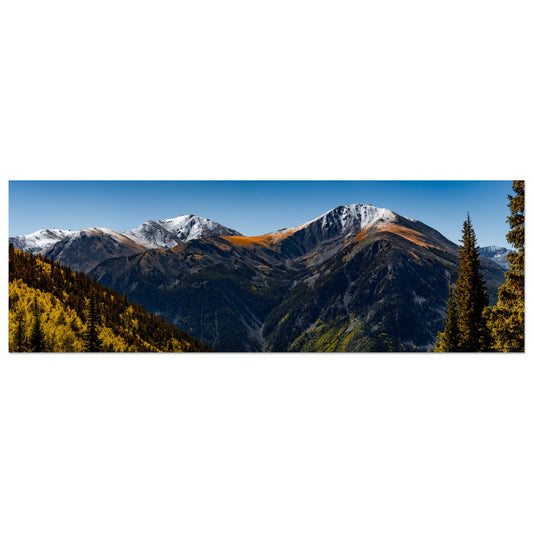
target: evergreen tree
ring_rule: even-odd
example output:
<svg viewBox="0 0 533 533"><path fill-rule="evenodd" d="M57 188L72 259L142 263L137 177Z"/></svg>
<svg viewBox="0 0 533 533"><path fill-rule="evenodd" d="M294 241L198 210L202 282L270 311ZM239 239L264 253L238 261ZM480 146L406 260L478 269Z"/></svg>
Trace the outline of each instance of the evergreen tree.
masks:
<svg viewBox="0 0 533 533"><path fill-rule="evenodd" d="M30 335L30 352L44 352L44 336L41 323L40 312L38 307L37 298L34 298L34 319L33 324Z"/></svg>
<svg viewBox="0 0 533 533"><path fill-rule="evenodd" d="M8 251L8 255L9 265L11 266L13 263L15 259L15 249L12 243L10 243L9 246ZM10 268L10 272L11 274L11 270Z"/></svg>
<svg viewBox="0 0 533 533"><path fill-rule="evenodd" d="M89 298L87 318L87 331L85 335L84 343L85 351L90 352L98 352L102 351L102 345L98 335L97 327L99 319L96 308L94 293L91 293Z"/></svg>
<svg viewBox="0 0 533 533"><path fill-rule="evenodd" d="M467 352L476 352L489 350L491 346L490 336L483 313L484 308L488 305L488 295L483 277L479 251L477 246L475 233L469 215L463 225L462 245L459 249L460 262L458 272L458 277L455 288L457 307L459 337L458 342L458 351Z"/></svg>
<svg viewBox="0 0 533 533"><path fill-rule="evenodd" d="M22 352L26 351L25 349L24 324L24 320L22 314L18 318L17 325L15 341L15 351Z"/></svg>
<svg viewBox="0 0 533 533"><path fill-rule="evenodd" d="M210 349L184 332L154 315L149 314L144 307L130 303L124 295L109 290L81 273L73 273L71 269L45 257L38 257L9 246L9 351L121 351L164 351L169 341L173 351L205 351Z"/></svg>
<svg viewBox="0 0 533 533"><path fill-rule="evenodd" d="M9 328L14 330L14 335L10 336L9 345L9 352L26 352L29 350L27 348L24 317L24 314L20 311L16 313L11 314L11 302L10 305L10 322L16 326L13 328Z"/></svg>
<svg viewBox="0 0 533 533"><path fill-rule="evenodd" d="M444 332L439 333L439 340L434 351L476 352L488 351L492 344L489 331L483 313L484 309L488 304L488 294L483 277L479 251L477 247L475 234L469 214L463 225L462 244L459 248L459 258L458 277L454 289L450 294Z"/></svg>
<svg viewBox="0 0 533 533"><path fill-rule="evenodd" d="M510 267L506 273L506 281L499 289L497 305L486 309L486 316L494 341L494 349L505 352L524 351L524 280L525 264L524 243L525 219L524 181L516 180L513 184L514 196L508 195L509 201L510 215L507 219L510 229L507 235L508 242L513 246L515 251L508 253L507 258Z"/></svg>
<svg viewBox="0 0 533 533"><path fill-rule="evenodd" d="M444 323L444 331L438 334L438 341L433 352L457 352L459 345L459 336L457 310L457 306L454 288L450 282L448 305L446 317Z"/></svg>

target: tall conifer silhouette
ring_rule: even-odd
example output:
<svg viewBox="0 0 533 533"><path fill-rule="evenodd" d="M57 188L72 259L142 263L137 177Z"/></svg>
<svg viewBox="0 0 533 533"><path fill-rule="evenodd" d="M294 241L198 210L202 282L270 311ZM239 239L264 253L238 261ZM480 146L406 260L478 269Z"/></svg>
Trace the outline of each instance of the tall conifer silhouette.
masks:
<svg viewBox="0 0 533 533"><path fill-rule="evenodd" d="M34 320L30 335L30 352L44 352L44 335L42 329L40 311L38 305L37 299L35 296L33 307Z"/></svg>
<svg viewBox="0 0 533 533"><path fill-rule="evenodd" d="M515 251L508 253L507 258L510 267L506 273L506 282L499 288L498 301L496 305L487 309L486 314L488 324L494 339L494 349L505 352L524 351L524 301L525 296L524 287L525 257L524 243L525 225L524 180L518 180L513 183L514 196L509 195L509 207L511 213L507 220L511 228L507 235L508 242L513 245Z"/></svg>
<svg viewBox="0 0 533 533"><path fill-rule="evenodd" d="M489 351L491 343L489 333L483 313L484 308L488 305L488 295L483 277L481 263L474 230L471 221L469 213L463 227L462 245L459 249L460 264L458 277L455 287L457 306L459 338L458 345L458 351L469 352Z"/></svg>
<svg viewBox="0 0 533 533"><path fill-rule="evenodd" d="M458 321L457 314L457 306L454 288L450 283L447 314L444 323L444 331L438 334L438 342L433 352L454 352L458 351L459 341Z"/></svg>
<svg viewBox="0 0 533 533"><path fill-rule="evenodd" d="M90 352L98 352L102 351L102 346L98 334L97 326L99 321L99 318L96 307L95 297L93 292L91 292L88 303L87 322L87 331L85 335L85 351Z"/></svg>
<svg viewBox="0 0 533 533"><path fill-rule="evenodd" d="M490 334L483 313L484 309L488 304L488 295L482 272L480 257L475 234L469 213L463 225L462 244L459 248L459 260L458 277L454 289L450 293L444 331L439 334L439 340L434 351L480 352L489 350L491 346Z"/></svg>

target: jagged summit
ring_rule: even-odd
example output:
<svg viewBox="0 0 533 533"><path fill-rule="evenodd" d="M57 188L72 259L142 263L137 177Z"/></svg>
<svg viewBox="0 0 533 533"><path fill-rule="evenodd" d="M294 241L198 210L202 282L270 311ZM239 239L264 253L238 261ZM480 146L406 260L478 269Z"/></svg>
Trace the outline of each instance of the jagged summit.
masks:
<svg viewBox="0 0 533 533"><path fill-rule="evenodd" d="M481 257L483 257L491 259L504 269L507 270L509 266L506 255L513 250L507 248L493 245L489 245L491 246L482 247L479 249Z"/></svg>
<svg viewBox="0 0 533 533"><path fill-rule="evenodd" d="M74 231L57 229L42 229L27 235L23 235L10 238L9 241L15 248L32 253L40 253L48 249L61 240L75 233Z"/></svg>
<svg viewBox="0 0 533 533"><path fill-rule="evenodd" d="M327 212L316 220L321 220L323 226L330 224L337 224L343 230L352 230L360 231L371 225L382 222L392 222L397 220L399 216L388 209L376 207L372 205L359 203L339 206Z"/></svg>
<svg viewBox="0 0 533 533"><path fill-rule="evenodd" d="M379 222L390 222L398 220L398 216L388 209L376 207L372 205L359 203L339 206L309 221L299 225L281 230L277 233L289 232L293 233L302 229L314 226L325 228L331 228L335 227L343 233L353 231L358 232L366 227Z"/></svg>
<svg viewBox="0 0 533 533"><path fill-rule="evenodd" d="M174 218L162 219L156 221L150 220L132 230L124 232L125 235L135 240L148 248L162 248L167 249L191 240L217 235L241 235L236 231L226 227L218 223L208 219L194 215L183 215Z"/></svg>
<svg viewBox="0 0 533 533"><path fill-rule="evenodd" d="M376 207L372 205L359 203L339 206L307 222L293 227L280 230L273 234L275 240L283 239L291 235L305 234L307 238L311 237L315 241L320 241L330 239L335 237L355 235L359 233L364 229L377 224L386 223L397 222L401 217L388 209Z"/></svg>
<svg viewBox="0 0 533 533"><path fill-rule="evenodd" d="M9 242L21 250L33 253L47 253L58 244L62 246L75 243L75 241L89 237L111 238L113 241L136 246L136 250L159 248L167 249L191 240L218 235L229 235L240 236L238 232L209 219L193 215L183 215L178 217L158 220L150 220L131 230L120 232L105 228L94 227L78 230L43 229L28 235L10 237Z"/></svg>
<svg viewBox="0 0 533 533"><path fill-rule="evenodd" d="M27 252L39 254L47 252L57 244L62 241L67 242L71 242L82 237L86 237L90 235L105 235L113 237L117 239L124 239L124 235L118 232L105 228L95 227L79 230L43 229L30 234L12 237L9 238L9 242L16 248Z"/></svg>
<svg viewBox="0 0 533 533"><path fill-rule="evenodd" d="M133 229L122 232L96 227L80 230L43 229L28 235L12 237L8 240L17 248L34 253L46 253L57 244L65 239L69 242L90 235L110 236L116 240L127 240L147 249L168 249L191 240L220 235L225 236L242 236L239 232L209 219L192 214L165 219L149 220ZM365 228L375 224L397 221L399 216L387 209L360 203L339 206L309 221L293 227L279 230L271 234L276 240L303 230L312 233L318 239L329 238L336 235L348 235L357 234Z"/></svg>
<svg viewBox="0 0 533 533"><path fill-rule="evenodd" d="M506 253L510 251L509 249L504 247L493 245L488 245L490 246L482 247L481 250L486 252L489 253Z"/></svg>

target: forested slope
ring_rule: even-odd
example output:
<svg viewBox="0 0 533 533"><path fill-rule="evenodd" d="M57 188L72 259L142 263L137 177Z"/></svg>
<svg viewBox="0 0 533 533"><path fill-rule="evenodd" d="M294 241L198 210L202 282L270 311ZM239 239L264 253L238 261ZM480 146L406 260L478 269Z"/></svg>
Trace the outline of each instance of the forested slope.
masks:
<svg viewBox="0 0 533 533"><path fill-rule="evenodd" d="M10 245L9 250L9 350L13 352L50 352L111 351L120 352L133 351L150 352L209 351L209 347L160 318L147 312L143 306L129 302L126 297L113 290L109 290L82 273L73 271L51 260L20 251Z"/></svg>

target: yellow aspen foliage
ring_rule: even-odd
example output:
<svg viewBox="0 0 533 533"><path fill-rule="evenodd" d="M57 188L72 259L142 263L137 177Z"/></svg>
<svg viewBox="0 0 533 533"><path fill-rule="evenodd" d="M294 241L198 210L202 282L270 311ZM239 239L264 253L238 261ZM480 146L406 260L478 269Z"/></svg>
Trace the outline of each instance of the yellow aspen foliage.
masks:
<svg viewBox="0 0 533 533"><path fill-rule="evenodd" d="M14 352L62 352L103 351L108 352L203 351L210 350L207 346L158 317L147 312L144 307L128 302L126 297L97 283L79 272L75 272L48 259L21 251L9 246L9 351Z"/></svg>
<svg viewBox="0 0 533 533"><path fill-rule="evenodd" d="M115 335L111 329L106 327L102 327L99 333L99 337L102 343L103 351L108 352L124 352L128 350L128 344L119 336Z"/></svg>
<svg viewBox="0 0 533 533"><path fill-rule="evenodd" d="M28 345L31 333L36 321L36 305L40 320L44 341L44 351L57 352L76 352L82 350L82 341L81 336L76 334L72 326L74 324L81 330L82 322L75 312L63 306L55 297L38 289L33 289L20 280L13 280L9 285L10 308L9 313L9 351L28 351Z"/></svg>

